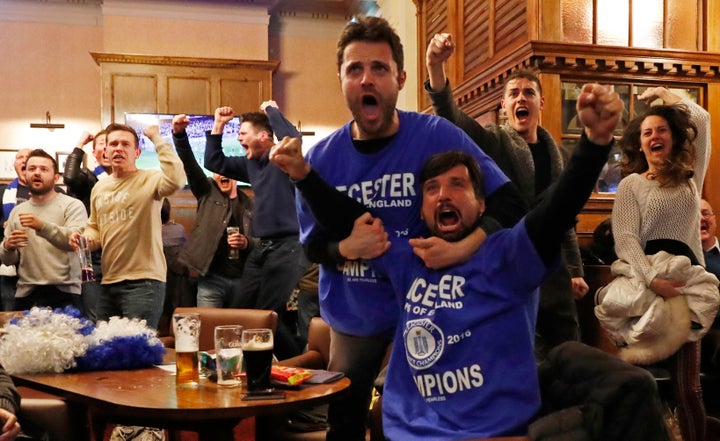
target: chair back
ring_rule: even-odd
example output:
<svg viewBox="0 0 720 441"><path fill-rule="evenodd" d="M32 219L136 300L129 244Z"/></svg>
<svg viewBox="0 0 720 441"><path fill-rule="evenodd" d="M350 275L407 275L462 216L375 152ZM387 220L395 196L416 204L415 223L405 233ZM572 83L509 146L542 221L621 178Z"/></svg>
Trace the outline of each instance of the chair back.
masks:
<svg viewBox="0 0 720 441"><path fill-rule="evenodd" d="M308 351L317 351L322 356L324 369L328 366L330 353L330 325L320 317L313 317L309 325L308 332Z"/></svg>
<svg viewBox="0 0 720 441"><path fill-rule="evenodd" d="M276 312L271 310L232 308L188 307L179 307L174 310L174 313L190 313L192 312L200 314L201 326L199 344L199 350L206 351L214 349L214 327L221 325L242 325L243 329L260 328L269 328L275 331L277 324L278 317ZM174 347L174 333L171 325L170 330L171 339L164 339L165 347Z"/></svg>

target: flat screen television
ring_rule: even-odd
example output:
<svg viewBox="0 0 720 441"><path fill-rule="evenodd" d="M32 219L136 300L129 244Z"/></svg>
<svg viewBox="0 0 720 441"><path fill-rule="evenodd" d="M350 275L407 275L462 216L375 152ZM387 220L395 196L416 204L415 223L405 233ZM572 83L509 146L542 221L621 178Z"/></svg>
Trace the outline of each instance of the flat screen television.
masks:
<svg viewBox="0 0 720 441"><path fill-rule="evenodd" d="M138 133L140 148L142 152L136 163L138 169L161 169L154 144L142 133L147 127L154 124L158 124L161 135L172 144L172 119L174 115L170 114L135 113L125 113L125 123L134 129ZM206 142L206 132L212 129L215 116L209 115L188 115L190 122L186 130L192 150L196 159L208 177L212 176L213 172L204 168L204 154ZM239 117L235 117L225 125L222 141L223 150L226 156L245 156L245 150L237 139L240 122ZM241 185L250 185L247 183L237 182Z"/></svg>

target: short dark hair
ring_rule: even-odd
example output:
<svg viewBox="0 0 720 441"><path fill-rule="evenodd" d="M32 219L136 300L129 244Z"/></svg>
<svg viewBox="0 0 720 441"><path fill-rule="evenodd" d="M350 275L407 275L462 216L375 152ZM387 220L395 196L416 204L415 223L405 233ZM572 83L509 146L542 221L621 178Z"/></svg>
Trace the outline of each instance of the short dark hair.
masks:
<svg viewBox="0 0 720 441"><path fill-rule="evenodd" d="M266 114L262 112L250 112L240 115L240 122L249 122L256 130L261 131L266 131L269 135L272 141L274 134L268 118Z"/></svg>
<svg viewBox="0 0 720 441"><path fill-rule="evenodd" d="M483 173L475 158L466 152L459 150L451 150L432 155L423 165L419 175L420 185L421 189L425 182L451 169L458 165L463 165L467 168L469 176L471 180L476 197L480 199L485 197Z"/></svg>
<svg viewBox="0 0 720 441"><path fill-rule="evenodd" d="M666 163L659 171L658 178L662 185L676 186L690 178L694 175L693 166L695 151L694 142L697 136L698 131L697 127L690 117L689 111L685 105L657 105L649 108L646 113L631 120L626 127L621 138L621 145L624 157L620 165L624 176L634 173L643 173L649 169L647 160L641 149L641 127L644 120L650 116L658 116L666 120L671 131L673 140L673 145Z"/></svg>
<svg viewBox="0 0 720 441"><path fill-rule="evenodd" d="M536 74L529 70L517 70L510 74L505 81L505 91L510 81L517 79L525 79L529 81L534 82L537 86L538 91L540 96L543 96L542 84Z"/></svg>
<svg viewBox="0 0 720 441"><path fill-rule="evenodd" d="M29 154L26 163L30 161L28 160L33 157L40 157L45 158L51 160L53 165L53 169L55 174L59 174L59 168L56 160L49 154L45 150L41 149L33 149Z"/></svg>
<svg viewBox="0 0 720 441"><path fill-rule="evenodd" d="M110 133L116 131L123 131L128 132L132 134L135 141L135 147L139 149L139 140L137 132L131 126L123 124L115 123L110 123L104 130L105 134L109 136Z"/></svg>
<svg viewBox="0 0 720 441"><path fill-rule="evenodd" d="M395 31L385 19L379 17L367 16L356 16L345 26L337 43L337 62L338 72L340 71L343 61L345 48L351 43L356 41L371 42L385 42L390 46L393 59L396 63L400 73L404 70L404 57L403 46L399 37Z"/></svg>

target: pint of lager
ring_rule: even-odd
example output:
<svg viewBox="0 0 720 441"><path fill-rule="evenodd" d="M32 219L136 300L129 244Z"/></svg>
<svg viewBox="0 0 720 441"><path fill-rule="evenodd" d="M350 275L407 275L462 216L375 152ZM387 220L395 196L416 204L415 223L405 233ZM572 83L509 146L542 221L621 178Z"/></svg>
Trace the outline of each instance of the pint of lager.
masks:
<svg viewBox="0 0 720 441"><path fill-rule="evenodd" d="M243 343L242 348L246 369L247 387L248 393L263 391L270 389L270 378L273 350L273 337L272 330L268 329L249 329L243 331L242 339Z"/></svg>
<svg viewBox="0 0 720 441"><path fill-rule="evenodd" d="M176 385L193 387L199 385L199 367L198 358L200 327L200 318L198 313L179 313L173 315L173 330L175 337L176 369Z"/></svg>

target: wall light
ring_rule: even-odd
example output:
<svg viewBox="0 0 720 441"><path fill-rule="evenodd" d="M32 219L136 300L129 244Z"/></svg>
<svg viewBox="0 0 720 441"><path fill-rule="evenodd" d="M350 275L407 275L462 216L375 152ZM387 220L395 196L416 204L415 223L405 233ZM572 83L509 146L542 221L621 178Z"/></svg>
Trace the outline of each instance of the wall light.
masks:
<svg viewBox="0 0 720 441"><path fill-rule="evenodd" d="M51 115L49 111L46 111L46 116L45 114L46 122L44 123L30 123L30 127L33 128L38 128L51 129L49 130L56 129L61 129L65 128L65 124L55 124L51 123Z"/></svg>

